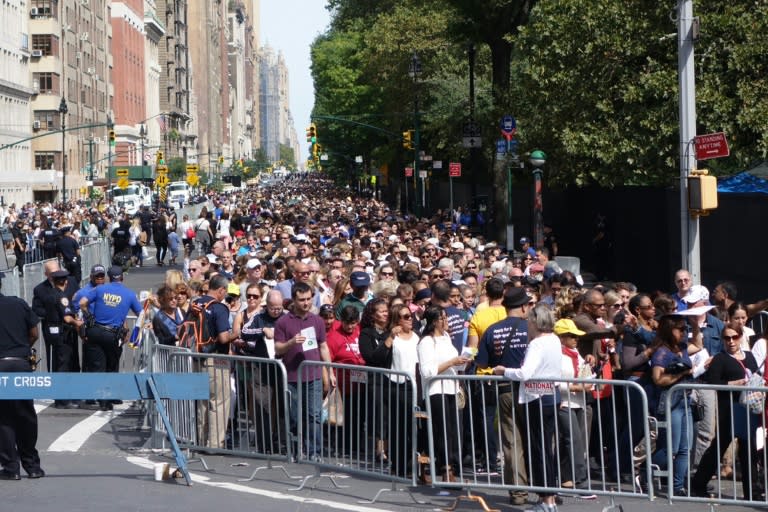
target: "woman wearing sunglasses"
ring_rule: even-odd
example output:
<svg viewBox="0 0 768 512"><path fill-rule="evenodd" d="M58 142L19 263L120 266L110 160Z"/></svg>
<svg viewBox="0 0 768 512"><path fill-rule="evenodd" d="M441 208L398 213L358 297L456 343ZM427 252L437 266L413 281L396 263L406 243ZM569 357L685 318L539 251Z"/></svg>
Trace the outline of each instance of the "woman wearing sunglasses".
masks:
<svg viewBox="0 0 768 512"><path fill-rule="evenodd" d="M384 341L385 347L391 351L391 370L407 373L408 377L400 375L390 375L389 396L389 451L392 461L392 470L396 475L404 477L409 473L411 458L410 446L411 442L409 425L411 420L413 407L411 382L415 382L416 374L418 336L412 329L413 321L412 314L407 306L400 304L393 307L390 311L390 334Z"/></svg>

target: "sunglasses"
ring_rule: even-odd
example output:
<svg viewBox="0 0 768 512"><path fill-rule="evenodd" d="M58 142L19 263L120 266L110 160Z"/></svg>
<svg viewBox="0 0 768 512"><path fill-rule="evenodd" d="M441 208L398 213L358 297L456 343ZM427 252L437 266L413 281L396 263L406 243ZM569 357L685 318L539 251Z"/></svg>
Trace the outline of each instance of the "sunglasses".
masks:
<svg viewBox="0 0 768 512"><path fill-rule="evenodd" d="M392 276L395 274L392 272L381 272L381 275L384 276Z"/></svg>
<svg viewBox="0 0 768 512"><path fill-rule="evenodd" d="M724 341L729 341L738 340L740 337L738 335L730 336L724 335L723 338Z"/></svg>
<svg viewBox="0 0 768 512"><path fill-rule="evenodd" d="M260 295L254 294L246 294L247 299L260 299L261 297Z"/></svg>
<svg viewBox="0 0 768 512"><path fill-rule="evenodd" d="M408 314L406 315L400 315L400 320L410 320L412 319L412 315Z"/></svg>

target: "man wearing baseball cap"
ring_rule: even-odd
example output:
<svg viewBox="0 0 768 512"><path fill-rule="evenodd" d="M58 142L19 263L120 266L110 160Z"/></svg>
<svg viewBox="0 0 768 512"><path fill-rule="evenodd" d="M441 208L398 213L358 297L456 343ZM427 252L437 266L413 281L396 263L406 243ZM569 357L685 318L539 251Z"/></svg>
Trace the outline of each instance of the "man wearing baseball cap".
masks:
<svg viewBox="0 0 768 512"><path fill-rule="evenodd" d="M350 285L352 288L352 292L343 297L336 309L335 314L336 318L339 319L341 310L348 305L354 306L361 315L365 306L370 299L368 290L371 282L369 273L361 271L354 271L350 276Z"/></svg>

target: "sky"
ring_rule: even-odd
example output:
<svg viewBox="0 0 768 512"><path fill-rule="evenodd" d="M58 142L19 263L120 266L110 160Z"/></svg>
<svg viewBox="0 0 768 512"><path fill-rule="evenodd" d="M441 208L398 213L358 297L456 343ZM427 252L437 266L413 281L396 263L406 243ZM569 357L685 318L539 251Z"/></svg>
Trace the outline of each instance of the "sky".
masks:
<svg viewBox="0 0 768 512"><path fill-rule="evenodd" d="M309 123L314 100L314 93L310 70L310 45L316 36L326 31L330 20L330 14L325 8L326 0L261 0L261 44L268 44L277 51L282 51L289 71L289 84L290 106L301 147L302 158L306 159L308 151L305 141L305 130Z"/></svg>

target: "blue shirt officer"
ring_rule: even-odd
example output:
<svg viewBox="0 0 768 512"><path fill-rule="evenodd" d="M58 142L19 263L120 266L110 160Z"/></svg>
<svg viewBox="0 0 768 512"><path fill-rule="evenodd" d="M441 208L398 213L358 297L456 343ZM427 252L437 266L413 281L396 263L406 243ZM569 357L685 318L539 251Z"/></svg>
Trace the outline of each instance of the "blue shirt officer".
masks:
<svg viewBox="0 0 768 512"><path fill-rule="evenodd" d="M97 286L86 292L79 302L80 308L84 310L93 305L94 324L86 329L87 341L84 345L84 368L86 372L117 372L122 351L122 342L127 332L124 325L128 313L132 311L138 315L142 311L142 307L135 293L123 284L123 272L120 266L112 266L107 273L110 283ZM112 410L112 401L100 401L100 409L105 410Z"/></svg>

